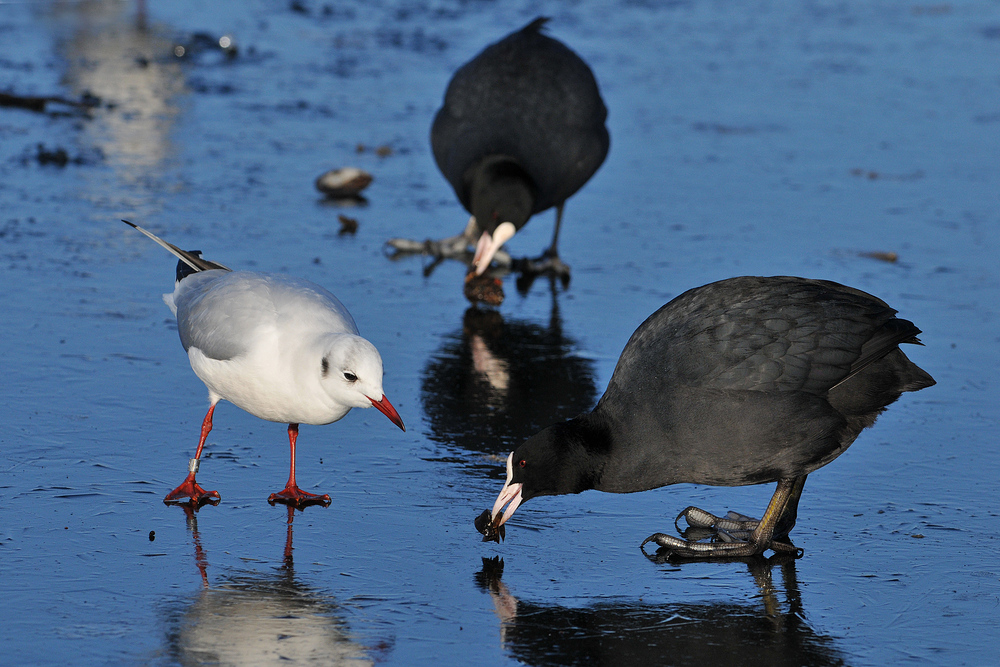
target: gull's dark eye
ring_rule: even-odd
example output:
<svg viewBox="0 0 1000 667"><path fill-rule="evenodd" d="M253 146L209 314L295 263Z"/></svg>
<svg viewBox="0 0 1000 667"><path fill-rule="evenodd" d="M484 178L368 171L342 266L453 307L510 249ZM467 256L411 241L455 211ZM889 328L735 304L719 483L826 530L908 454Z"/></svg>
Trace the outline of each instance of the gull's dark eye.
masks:
<svg viewBox="0 0 1000 667"><path fill-rule="evenodd" d="M357 377L356 375L348 371L345 371L343 375L345 379L349 382L356 382L358 378Z"/></svg>
<svg viewBox="0 0 1000 667"><path fill-rule="evenodd" d="M520 461L519 459L518 466L521 468L525 468L526 466L526 461L523 459L521 459Z"/></svg>

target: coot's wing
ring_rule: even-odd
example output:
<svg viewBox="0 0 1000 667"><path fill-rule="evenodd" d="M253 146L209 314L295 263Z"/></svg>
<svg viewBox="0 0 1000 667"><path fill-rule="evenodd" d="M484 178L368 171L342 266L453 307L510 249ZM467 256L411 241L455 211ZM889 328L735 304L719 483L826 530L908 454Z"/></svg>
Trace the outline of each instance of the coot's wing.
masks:
<svg viewBox="0 0 1000 667"><path fill-rule="evenodd" d="M784 277L767 278L745 277L722 281L686 292L659 310L638 328L622 355L613 382L640 383L650 390L665 390L669 384L687 384L705 389L775 391L799 391L821 395L866 365L884 356L899 343L916 335L916 328L891 325L896 311L874 296L830 282ZM659 359L655 369L637 364L639 360Z"/></svg>
<svg viewBox="0 0 1000 667"><path fill-rule="evenodd" d="M922 332L911 322L901 319L893 318L878 328L868 340L863 344L859 358L852 364L849 374L837 382L836 387L858 374L866 368L883 358L902 343L923 345L916 336Z"/></svg>

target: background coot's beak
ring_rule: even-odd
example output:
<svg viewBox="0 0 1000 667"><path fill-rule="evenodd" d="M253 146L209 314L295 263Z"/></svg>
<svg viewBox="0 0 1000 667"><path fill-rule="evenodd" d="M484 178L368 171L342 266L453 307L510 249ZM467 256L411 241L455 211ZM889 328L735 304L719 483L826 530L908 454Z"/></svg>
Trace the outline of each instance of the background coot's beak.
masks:
<svg viewBox="0 0 1000 667"><path fill-rule="evenodd" d="M485 272L497 251L517 232L513 223L503 221L495 230L492 235L486 232L481 236L476 248L473 261L476 275L481 275Z"/></svg>
<svg viewBox="0 0 1000 667"><path fill-rule="evenodd" d="M387 418L405 432L405 427L398 413L386 397L383 395L381 400L377 401L369 397L368 397L374 407L384 414Z"/></svg>

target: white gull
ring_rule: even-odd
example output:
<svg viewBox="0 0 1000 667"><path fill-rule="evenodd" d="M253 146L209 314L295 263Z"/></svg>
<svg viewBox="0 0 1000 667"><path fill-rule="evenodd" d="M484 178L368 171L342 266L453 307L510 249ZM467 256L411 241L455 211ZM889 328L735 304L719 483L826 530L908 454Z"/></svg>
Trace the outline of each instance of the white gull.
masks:
<svg viewBox="0 0 1000 667"><path fill-rule="evenodd" d="M217 491L206 491L194 481L217 402L224 399L262 419L289 424L290 474L285 488L267 500L302 507L313 504L330 505L330 496L303 492L296 484L296 443L299 423L322 425L340 420L353 408L375 407L405 431L401 417L382 392L383 360L374 345L360 335L351 314L333 294L312 282L282 275L247 271L232 271L223 265L200 258L200 252L186 252L132 223L125 221L179 258L175 291L162 297L177 317L179 334L193 370L208 388L210 407L202 423L200 440L186 480L163 499L166 504L215 504L221 499Z"/></svg>

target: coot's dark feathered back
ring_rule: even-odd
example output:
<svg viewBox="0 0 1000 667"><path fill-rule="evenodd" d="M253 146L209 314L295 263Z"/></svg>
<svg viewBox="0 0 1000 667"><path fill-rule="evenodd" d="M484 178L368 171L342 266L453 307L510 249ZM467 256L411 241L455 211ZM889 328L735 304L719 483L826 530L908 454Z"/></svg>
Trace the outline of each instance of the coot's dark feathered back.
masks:
<svg viewBox="0 0 1000 667"><path fill-rule="evenodd" d="M536 213L566 200L589 179L605 159L609 146L609 136L604 124L607 112L591 70L579 56L560 42L541 33L546 19L540 18L489 47L457 71L447 89L443 106L435 118L431 135L432 148L438 165L465 207L471 211L465 173L487 155L503 155L515 159L534 182L538 194L532 213Z"/></svg>
<svg viewBox="0 0 1000 667"><path fill-rule="evenodd" d="M632 492L679 481L734 486L802 476L832 461L902 393L934 385L934 380L899 351L899 343L917 343L918 329L879 298L834 282L785 277L741 277L710 284L684 293L654 313L635 331L625 348L606 391L595 410L581 421L607 434L607 439L591 439L613 453L597 489Z"/></svg>
<svg viewBox="0 0 1000 667"><path fill-rule="evenodd" d="M711 284L684 293L651 315L631 336L612 378L610 390L625 381L630 392L642 387L652 391L682 384L721 390L798 391L821 395L849 376L865 350L869 357L882 357L899 343L915 337L920 332L912 323L894 318L897 312L880 299L852 288L826 281L779 277L742 277Z"/></svg>

